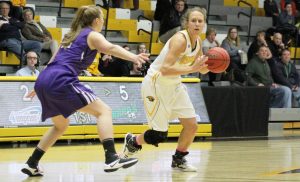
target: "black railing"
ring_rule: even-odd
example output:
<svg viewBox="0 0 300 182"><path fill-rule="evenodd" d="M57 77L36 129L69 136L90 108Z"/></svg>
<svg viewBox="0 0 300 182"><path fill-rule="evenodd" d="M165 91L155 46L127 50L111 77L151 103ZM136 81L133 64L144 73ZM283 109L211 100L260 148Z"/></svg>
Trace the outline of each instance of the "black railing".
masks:
<svg viewBox="0 0 300 182"><path fill-rule="evenodd" d="M295 64L297 57L297 56L298 42L299 44L298 40L299 36L299 28L298 26L296 30L295 43L295 48L294 52L295 50L294 55L294 64Z"/></svg>
<svg viewBox="0 0 300 182"><path fill-rule="evenodd" d="M59 3L58 17L61 17L61 13L62 5L62 0L60 0Z"/></svg>
<svg viewBox="0 0 300 182"><path fill-rule="evenodd" d="M211 2L212 1L208 0L207 10L207 14L206 21L208 25L209 21L208 23L208 18L210 15L210 6Z"/></svg>
<svg viewBox="0 0 300 182"><path fill-rule="evenodd" d="M249 18L248 30L247 37L247 45L249 45L250 36L251 32L252 21L253 11L254 10L253 6L249 3L243 0L239 0L237 4L240 8L240 5L241 3L246 5L250 7L250 14L246 14L245 12L239 12L237 15L239 19L241 14L242 15L243 15Z"/></svg>
<svg viewBox="0 0 300 182"><path fill-rule="evenodd" d="M139 36L141 31L142 31L150 35L149 49L149 53L151 54L152 44L153 30L154 26L153 28L153 24L152 20L151 20L146 17L142 15L139 15L138 18L138 22L139 22L141 18L142 18L151 22L151 32L148 31L144 29L138 29L137 33Z"/></svg>

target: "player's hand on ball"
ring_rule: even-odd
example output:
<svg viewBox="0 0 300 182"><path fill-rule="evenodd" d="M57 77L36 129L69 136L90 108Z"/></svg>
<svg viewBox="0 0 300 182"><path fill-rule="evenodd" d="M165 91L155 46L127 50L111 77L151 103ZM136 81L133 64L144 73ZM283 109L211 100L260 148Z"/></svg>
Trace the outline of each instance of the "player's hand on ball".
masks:
<svg viewBox="0 0 300 182"><path fill-rule="evenodd" d="M203 74L207 73L209 70L207 68L208 64L207 66L206 62L208 59L209 58L205 55L201 55L203 56L199 56L198 59L197 57L193 65L193 68L194 72L198 72L198 71L202 73L203 70Z"/></svg>
<svg viewBox="0 0 300 182"><path fill-rule="evenodd" d="M33 98L36 94L37 93L33 90L27 94L26 97L27 98L33 99Z"/></svg>

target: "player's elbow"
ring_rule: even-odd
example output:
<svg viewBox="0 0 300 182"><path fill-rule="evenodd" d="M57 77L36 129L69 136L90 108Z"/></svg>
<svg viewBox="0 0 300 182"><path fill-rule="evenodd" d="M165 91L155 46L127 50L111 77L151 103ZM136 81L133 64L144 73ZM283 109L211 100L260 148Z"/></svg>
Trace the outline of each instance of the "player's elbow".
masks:
<svg viewBox="0 0 300 182"><path fill-rule="evenodd" d="M164 66L163 65L160 69L160 72L162 76L167 76L168 74L168 68Z"/></svg>

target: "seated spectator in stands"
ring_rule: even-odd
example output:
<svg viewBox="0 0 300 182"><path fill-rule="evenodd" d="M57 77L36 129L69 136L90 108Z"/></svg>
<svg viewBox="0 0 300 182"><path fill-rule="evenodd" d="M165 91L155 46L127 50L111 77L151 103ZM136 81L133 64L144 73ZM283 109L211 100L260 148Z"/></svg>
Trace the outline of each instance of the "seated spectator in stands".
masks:
<svg viewBox="0 0 300 182"><path fill-rule="evenodd" d="M39 22L36 22L33 18L33 13L31 9L25 9L23 13L23 17L25 22L25 26L22 29L22 33L25 38L29 40L33 40L36 41L41 42L42 48L44 50L51 50L51 53L54 54L58 49L58 44L56 40L52 39L52 37L50 33L44 25Z"/></svg>
<svg viewBox="0 0 300 182"><path fill-rule="evenodd" d="M27 65L16 72L16 76L38 76L40 72L36 69L36 66L38 62L38 55L37 53L33 51L29 51L24 57L25 57L26 64Z"/></svg>
<svg viewBox="0 0 300 182"><path fill-rule="evenodd" d="M267 42L269 48L272 54L272 58L273 58L277 61L279 61L279 59L281 55L283 49L287 48L283 42L282 39L282 34L277 32L275 34L274 32L273 38L272 40Z"/></svg>
<svg viewBox="0 0 300 182"><path fill-rule="evenodd" d="M168 14L170 10L173 6L174 3L175 5L175 0L158 0L156 4L156 6L154 14L154 20L161 21L165 14Z"/></svg>
<svg viewBox="0 0 300 182"><path fill-rule="evenodd" d="M216 36L217 34L216 29L212 28L208 28L206 32L206 38L202 43L202 48L203 54L207 54L205 53L211 48L215 47L219 47L220 45L220 43L216 40Z"/></svg>
<svg viewBox="0 0 300 182"><path fill-rule="evenodd" d="M286 47L283 43L282 40L282 35L279 33L274 33L273 38L271 41L267 41L268 46L272 54L272 57L267 61L271 70L272 75L274 82L280 84L284 84L285 82L285 78L281 71L279 70L277 65L280 60L280 59L282 52Z"/></svg>
<svg viewBox="0 0 300 182"><path fill-rule="evenodd" d="M280 13L277 24L276 29L279 32L283 35L283 42L287 45L291 43L293 37L294 38L296 36L297 30L295 24L295 18L293 14L292 13L292 7L290 3L286 3L285 6L285 10Z"/></svg>
<svg viewBox="0 0 300 182"><path fill-rule="evenodd" d="M276 26L278 17L279 15L279 10L277 4L275 0L265 0L264 2L264 6L265 16L268 17L272 17L273 26Z"/></svg>
<svg viewBox="0 0 300 182"><path fill-rule="evenodd" d="M216 39L216 29L212 28L208 28L206 32L206 38L202 43L202 48L203 54L206 54L209 49L215 47L219 47L220 45L220 44ZM216 74L211 72L208 73L209 79L209 85L213 85L212 82L217 80L218 75L220 78L220 74ZM219 77L218 81L220 79Z"/></svg>
<svg viewBox="0 0 300 182"><path fill-rule="evenodd" d="M230 64L226 71L228 72L232 72L233 76L234 74L235 81L238 81L242 83L246 80L245 79L243 75L243 70L245 69L245 65L241 63L243 62L242 61L241 57L243 53L244 54L246 53L241 49L240 44L240 39L239 37L237 28L233 27L230 27L228 31L227 36L222 42L221 47L225 49L228 53L230 57Z"/></svg>
<svg viewBox="0 0 300 182"><path fill-rule="evenodd" d="M137 50L137 54L144 53L148 53L148 51L146 47L146 44L144 43L140 43L139 45L138 43ZM150 60L146 61L147 62L143 64L141 70L144 76L145 75L146 75L148 68L149 70L150 64L153 62L149 59ZM131 65L131 62L130 63Z"/></svg>
<svg viewBox="0 0 300 182"><path fill-rule="evenodd" d="M99 61L99 71L105 76L119 77L124 76L129 76L130 74L130 67L127 61L122 60L119 58L112 57L111 55L106 55L104 53ZM123 48L129 51L130 51L130 47L128 45L124 45Z"/></svg>
<svg viewBox="0 0 300 182"><path fill-rule="evenodd" d="M291 4L292 15L295 16L296 16L298 12L297 11L295 0L280 0L280 4L281 12L285 11L286 7L286 4Z"/></svg>
<svg viewBox="0 0 300 182"><path fill-rule="evenodd" d="M24 8L26 4L26 0L11 0L12 4L12 12L11 16L21 21L23 21L23 15L22 17L23 9Z"/></svg>
<svg viewBox="0 0 300 182"><path fill-rule="evenodd" d="M257 53L257 56L254 56L251 61L250 60L246 68L246 72L248 73L248 77L247 81L249 86L263 86L270 87L270 92L271 96L270 103L270 107L275 108L290 108L291 106L291 91L288 87L276 84L273 80L270 68L266 60L271 59L272 55L270 51L266 46L262 45L259 49Z"/></svg>
<svg viewBox="0 0 300 182"><path fill-rule="evenodd" d="M184 0L176 0L174 7L173 6L167 15L166 13L160 22L159 39L162 43L166 43L175 33L181 30L181 25L180 21L181 17L185 12L187 8L187 6Z"/></svg>
<svg viewBox="0 0 300 182"><path fill-rule="evenodd" d="M263 46L268 46L267 42L265 38L265 31L258 31L256 34L256 36L254 40L249 47L247 54L248 58L248 60L251 60L256 54L260 46L265 45Z"/></svg>
<svg viewBox="0 0 300 182"><path fill-rule="evenodd" d="M8 16L10 10L10 6L9 4L5 2L1 2L0 5L1 10L0 13L0 48L12 52L21 60L22 56L25 52L21 52L23 44L23 49L26 52L32 50L38 53L39 54L41 50L41 45L39 42L35 41L27 40L21 41L21 35L19 31L21 29L24 27L24 22L20 22L20 21L12 17Z"/></svg>
<svg viewBox="0 0 300 182"><path fill-rule="evenodd" d="M137 64L132 64L131 67L132 67L130 71L130 76L144 76L142 71L141 68L139 68Z"/></svg>
<svg viewBox="0 0 300 182"><path fill-rule="evenodd" d="M300 107L300 91L299 86L300 82L299 75L296 69L295 64L292 63L291 58L290 52L288 49L284 49L282 52L281 60L278 64L279 69L282 73L284 75L285 81L285 82L281 84L284 85L288 87L292 90L293 98L296 102L295 103L295 107Z"/></svg>

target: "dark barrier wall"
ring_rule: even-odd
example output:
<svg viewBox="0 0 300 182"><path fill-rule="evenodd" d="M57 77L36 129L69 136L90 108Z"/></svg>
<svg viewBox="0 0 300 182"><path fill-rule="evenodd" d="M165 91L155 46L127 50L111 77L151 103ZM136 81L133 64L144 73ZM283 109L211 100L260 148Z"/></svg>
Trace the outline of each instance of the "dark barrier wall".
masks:
<svg viewBox="0 0 300 182"><path fill-rule="evenodd" d="M210 120L212 124L212 130L213 136L218 137L246 136L267 136L268 134L269 103L269 88L263 87L202 87L203 96L206 104L207 110Z"/></svg>

